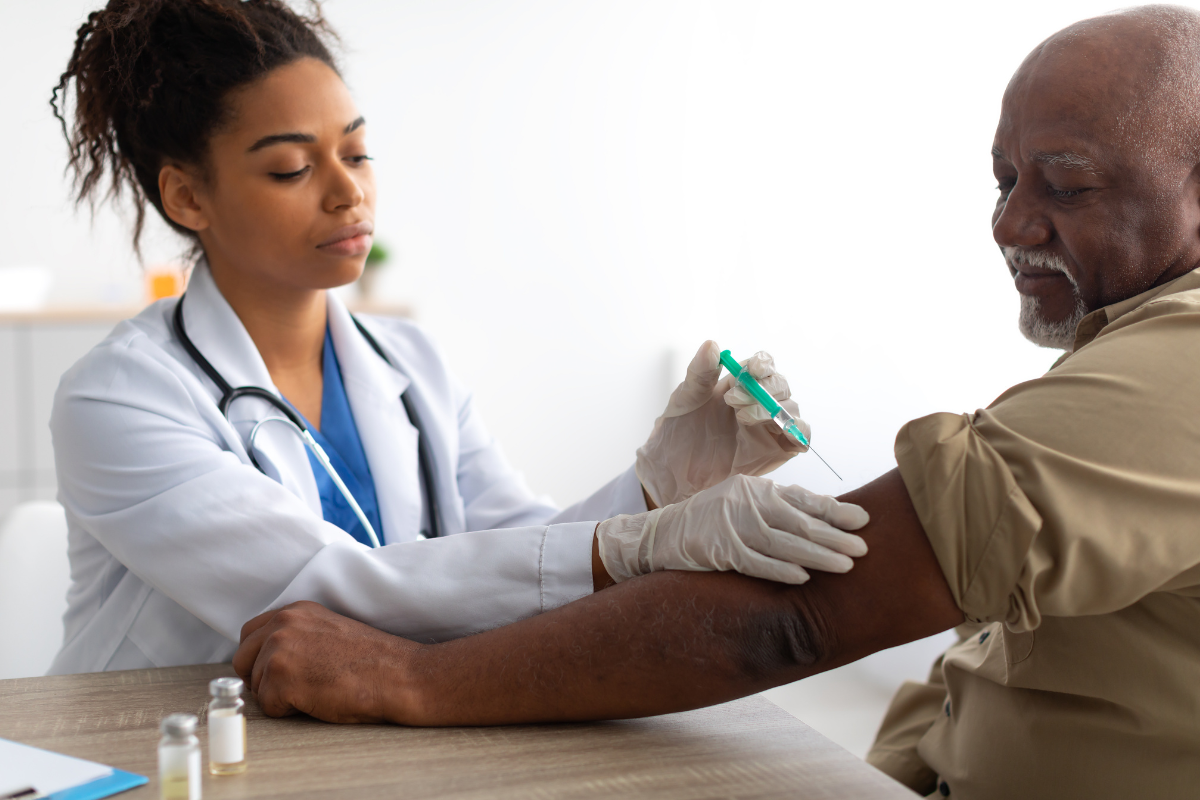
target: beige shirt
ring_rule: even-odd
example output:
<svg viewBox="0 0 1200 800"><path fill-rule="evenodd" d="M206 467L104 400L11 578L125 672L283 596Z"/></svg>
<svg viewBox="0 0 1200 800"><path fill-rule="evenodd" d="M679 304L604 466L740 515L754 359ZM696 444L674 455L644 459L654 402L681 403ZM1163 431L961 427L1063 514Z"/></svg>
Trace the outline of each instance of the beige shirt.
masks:
<svg viewBox="0 0 1200 800"><path fill-rule="evenodd" d="M1080 322L1074 348L1045 375L1010 389L986 409L968 415L937 414L910 422L897 435L896 454L903 479L954 596L970 623L958 629L963 640L945 654L928 684L908 684L898 693L868 760L919 791L969 800L1024 798L1200 798L1200 273L1199 269L1163 286L1095 312Z"/></svg>

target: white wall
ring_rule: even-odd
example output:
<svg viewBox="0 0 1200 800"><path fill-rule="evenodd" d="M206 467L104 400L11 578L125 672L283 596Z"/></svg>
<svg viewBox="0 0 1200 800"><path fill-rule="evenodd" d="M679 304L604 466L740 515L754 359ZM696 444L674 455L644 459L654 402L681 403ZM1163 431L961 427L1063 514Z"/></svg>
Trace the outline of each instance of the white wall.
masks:
<svg viewBox="0 0 1200 800"><path fill-rule="evenodd" d="M1025 343L1015 331L1016 297L987 228L994 193L988 155L1001 90L1022 56L1045 35L1075 19L1105 10L1107 2L1014 2L1000 9L982 4L843 4L681 0L523 0L329 0L325 8L346 42L345 72L367 117L380 182L379 237L399 255L382 282L386 297L411 302L475 392L490 424L535 487L569 503L629 463L666 394L699 341L711 336L743 358L758 348L770 349L793 384L820 451L847 479L840 484L811 457L798 459L780 475L827 492L851 488L890 468L893 434L906 419L937 410L968 411L986 404L1009 384L1037 375L1054 357ZM74 30L98 0L46 0L9 5L0 53L5 192L0 193L1 264L43 263L55 268L54 302L129 301L142 290L121 222L111 213L71 215L66 199L63 145L45 100L69 54ZM151 262L176 256L181 245L154 225L147 248Z"/></svg>

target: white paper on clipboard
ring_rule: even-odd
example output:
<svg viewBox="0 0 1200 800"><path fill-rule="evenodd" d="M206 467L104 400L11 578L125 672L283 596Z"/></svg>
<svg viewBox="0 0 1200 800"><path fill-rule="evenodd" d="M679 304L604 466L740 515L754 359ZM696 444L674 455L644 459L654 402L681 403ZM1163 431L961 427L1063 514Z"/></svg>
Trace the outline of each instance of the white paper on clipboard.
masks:
<svg viewBox="0 0 1200 800"><path fill-rule="evenodd" d="M113 774L113 768L104 765L75 758L6 740L0 738L0 797L27 787L33 787L41 794L48 794L84 784Z"/></svg>

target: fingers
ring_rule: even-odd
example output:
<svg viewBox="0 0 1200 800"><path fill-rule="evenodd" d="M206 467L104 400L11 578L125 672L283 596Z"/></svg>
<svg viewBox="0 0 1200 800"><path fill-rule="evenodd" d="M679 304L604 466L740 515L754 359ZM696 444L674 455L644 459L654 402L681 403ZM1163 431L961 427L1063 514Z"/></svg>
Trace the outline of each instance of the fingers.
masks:
<svg viewBox="0 0 1200 800"><path fill-rule="evenodd" d="M765 390L798 418L798 411L793 403L789 403L791 396L790 387L786 379L782 374L775 372L770 356L764 353L759 353L747 362L746 369L751 371ZM740 383L732 380L729 390L724 393L724 401L737 412L738 422L744 426L751 426L764 423L771 419L771 415L752 397ZM757 364L760 372L770 369L770 373L763 376L756 375L751 367Z"/></svg>
<svg viewBox="0 0 1200 800"><path fill-rule="evenodd" d="M731 388L725 393L724 398L725 403L736 411L737 420L740 425L748 427L763 424L772 420L771 414L754 399L749 394L739 383L733 383Z"/></svg>
<svg viewBox="0 0 1200 800"><path fill-rule="evenodd" d="M794 486L776 486L777 492L790 504L799 509L844 531L854 531L860 529L870 522L869 514L860 506L849 503L843 503L828 495L820 495L812 493L802 487Z"/></svg>
<svg viewBox="0 0 1200 800"><path fill-rule="evenodd" d="M753 577L776 582L794 585L801 585L810 579L809 573L801 566L786 560L780 560L758 552L752 549L746 548L739 552L736 561L736 570L741 573Z"/></svg>
<svg viewBox="0 0 1200 800"><path fill-rule="evenodd" d="M251 679L253 669L258 659L262 646L270 632L270 626L265 623L273 619L275 612L272 611L255 618L252 622L266 617L266 621L248 634L244 625L242 635L242 641L232 660L234 669L252 691L257 691L257 687L253 683Z"/></svg>
<svg viewBox="0 0 1200 800"><path fill-rule="evenodd" d="M277 613L277 608L261 613L244 624L241 630L240 637L240 641L244 642L249 635L263 626Z"/></svg>
<svg viewBox="0 0 1200 800"><path fill-rule="evenodd" d="M254 690L262 710L267 716L280 717L296 713L296 708L286 698L286 693L290 688L292 682L282 666L282 659L271 658L272 653L268 653L255 664L255 681L258 688Z"/></svg>
<svg viewBox="0 0 1200 800"><path fill-rule="evenodd" d="M300 601L278 609L271 610L257 616L245 624L242 629L242 641L233 659L233 665L236 672L245 681L252 692L257 693L262 675L262 666L270 659L270 648L264 649L274 633L287 625L287 620L293 618L297 612L303 613L311 607L321 608L318 604L306 601Z"/></svg>
<svg viewBox="0 0 1200 800"><path fill-rule="evenodd" d="M789 560L796 560L793 556L813 556L814 552L806 546L792 545L796 540L806 542L838 558L831 558L821 555L822 563L830 566L819 566L815 563L801 562L806 566L838 572L848 571L849 556L859 557L867 553L867 543L859 536L839 530L828 523L797 508L788 501L778 489L787 487L776 487L777 493L758 506L764 522L772 529L788 532L791 541L786 540L781 543L769 542L770 547L783 549L760 550L780 558L786 553Z"/></svg>
<svg viewBox="0 0 1200 800"><path fill-rule="evenodd" d="M803 434L804 434L805 440L811 443L812 439L812 430L811 426L808 422L801 418L798 407L792 400L787 400L780 403L792 416ZM803 451L807 451L808 447L802 447Z"/></svg>
<svg viewBox="0 0 1200 800"><path fill-rule="evenodd" d="M742 367L749 370L752 376L756 378L761 384L764 379L769 378L775 374L775 365L772 356L764 351L760 351L741 363Z"/></svg>
<svg viewBox="0 0 1200 800"><path fill-rule="evenodd" d="M762 554L780 560L825 572L844 573L853 568L854 563L851 557L812 540L804 535L797 533L795 527L779 528L773 526L760 530L758 537L743 539L747 545Z"/></svg>
<svg viewBox="0 0 1200 800"><path fill-rule="evenodd" d="M720 378L720 351L716 342L709 340L702 344L687 367L685 379L672 393L664 416L669 417L682 415L700 407L712 397L713 390Z"/></svg>
<svg viewBox="0 0 1200 800"><path fill-rule="evenodd" d="M684 385L697 387L709 392L716 384L720 376L719 347L715 341L708 340L702 344L689 364L687 368Z"/></svg>
<svg viewBox="0 0 1200 800"><path fill-rule="evenodd" d="M263 646L268 642L265 634L260 643L251 668L250 679L248 683L250 689L256 696L260 694L263 688L262 683L268 665L271 659L272 651L276 649L275 646L268 646L264 652Z"/></svg>

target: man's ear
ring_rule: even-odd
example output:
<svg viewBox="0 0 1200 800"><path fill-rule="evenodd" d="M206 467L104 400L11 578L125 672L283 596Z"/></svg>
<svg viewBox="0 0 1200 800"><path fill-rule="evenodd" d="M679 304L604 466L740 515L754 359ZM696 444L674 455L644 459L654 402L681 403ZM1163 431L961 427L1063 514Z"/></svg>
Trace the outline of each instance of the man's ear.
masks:
<svg viewBox="0 0 1200 800"><path fill-rule="evenodd" d="M209 227L210 222L198 198L199 178L193 173L175 165L166 165L159 171L158 184L164 212L174 222L193 231L200 231Z"/></svg>

